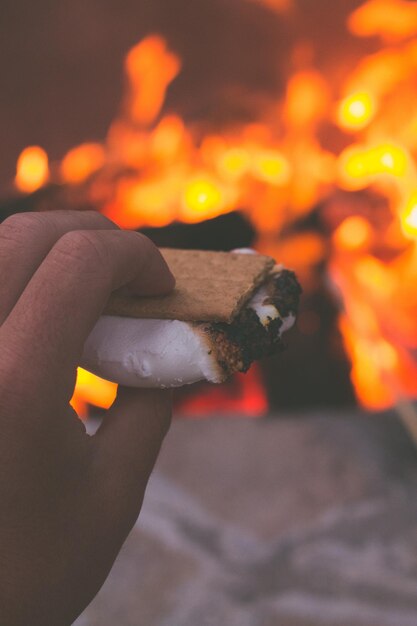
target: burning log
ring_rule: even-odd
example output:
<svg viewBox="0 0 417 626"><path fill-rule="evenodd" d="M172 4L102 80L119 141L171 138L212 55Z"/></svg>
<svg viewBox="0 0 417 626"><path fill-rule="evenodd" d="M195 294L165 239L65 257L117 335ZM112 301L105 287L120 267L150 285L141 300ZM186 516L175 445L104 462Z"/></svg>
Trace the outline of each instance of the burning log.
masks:
<svg viewBox="0 0 417 626"><path fill-rule="evenodd" d="M49 211L58 210L96 210L92 203L88 201L82 189L74 188L64 184L51 183L29 194L19 196L1 201L0 206L0 222L11 215L16 213Z"/></svg>
<svg viewBox="0 0 417 626"><path fill-rule="evenodd" d="M255 243L256 233L253 227L241 212L235 211L214 218L193 224L188 224L181 222L174 222L162 228L142 228L141 232L147 236L159 247L176 247L186 249L213 250L227 251L239 248L251 248Z"/></svg>

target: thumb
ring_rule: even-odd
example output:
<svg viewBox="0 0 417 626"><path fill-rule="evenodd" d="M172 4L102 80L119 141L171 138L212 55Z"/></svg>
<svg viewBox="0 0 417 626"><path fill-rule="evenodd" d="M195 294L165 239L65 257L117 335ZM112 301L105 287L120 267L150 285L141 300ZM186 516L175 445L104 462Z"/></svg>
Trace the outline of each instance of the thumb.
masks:
<svg viewBox="0 0 417 626"><path fill-rule="evenodd" d="M99 480L113 486L114 496L137 500L142 497L162 444L170 425L172 396L171 390L136 389L119 387L118 394L115 402L107 413L101 426L94 438L95 450L95 467L99 474Z"/></svg>

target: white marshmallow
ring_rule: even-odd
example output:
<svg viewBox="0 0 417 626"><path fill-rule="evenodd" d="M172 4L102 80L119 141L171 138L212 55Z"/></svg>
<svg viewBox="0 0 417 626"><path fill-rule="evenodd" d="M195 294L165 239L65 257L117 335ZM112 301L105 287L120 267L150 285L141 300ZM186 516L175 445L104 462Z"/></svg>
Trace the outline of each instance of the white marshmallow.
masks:
<svg viewBox="0 0 417 626"><path fill-rule="evenodd" d="M150 388L177 387L203 380L218 383L224 379L224 375L213 350L209 335L203 330L203 325L173 320L138 319L113 316L101 316L85 343L81 364L86 369L104 378L126 386ZM275 306L263 302L268 296L266 288L261 286L255 293L247 306L254 309L264 327L280 316ZM283 323L280 329L280 335L291 327L295 321L295 316L291 314L282 319ZM276 266L275 271L280 271L282 267Z"/></svg>
<svg viewBox="0 0 417 626"><path fill-rule="evenodd" d="M175 320L161 320L139 319L111 316L101 316L85 343L81 366L95 374L123 385L137 387L176 387L206 379L212 382L221 382L221 370L211 350L207 336L193 324Z"/></svg>

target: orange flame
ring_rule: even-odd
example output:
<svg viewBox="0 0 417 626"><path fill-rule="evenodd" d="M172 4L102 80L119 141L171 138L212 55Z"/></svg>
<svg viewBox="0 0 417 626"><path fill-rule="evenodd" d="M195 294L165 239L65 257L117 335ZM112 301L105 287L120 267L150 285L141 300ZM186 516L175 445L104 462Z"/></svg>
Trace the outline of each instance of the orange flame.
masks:
<svg viewBox="0 0 417 626"><path fill-rule="evenodd" d="M31 146L24 149L18 158L16 172L15 183L17 188L21 191L27 193L34 192L45 184L49 178L49 169L47 153L40 147L36 146Z"/></svg>
<svg viewBox="0 0 417 626"><path fill-rule="evenodd" d="M70 150L64 158L60 168L63 181L68 183L75 184L83 182L92 174L101 168L105 162L105 152L102 144L90 143L86 143Z"/></svg>
<svg viewBox="0 0 417 626"><path fill-rule="evenodd" d="M104 144L84 144L69 151L59 166L60 180L86 189L87 198L122 227L163 226L177 220L192 223L240 209L256 228L258 250L278 257L309 280L315 266L323 265L330 256L329 271L340 298L340 327L352 365L352 378L360 402L369 408L385 408L404 396L417 398L417 373L413 355L417 347L417 296L414 288L417 278L417 113L415 109L417 62L417 4L402 0L366 0L350 16L346 26L356 37L378 36L381 43L375 51L362 57L338 83L313 66L314 53L305 54L306 46L297 44L292 58L297 69L289 75L283 97L270 102L263 115L253 122L213 131L202 124L186 125L179 116L162 114L167 90L181 69L181 61L158 34L149 37L132 48L126 58L127 91L122 112L111 125ZM48 156L41 148L29 147L19 157L15 182L20 191L32 192L49 180ZM80 371L74 402L82 411L84 402L107 406L114 399L115 387ZM331 237L312 232L292 232L292 224L324 205L334 208ZM296 4L290 0L256 0L280 11L290 11ZM302 321L307 335L320 326L313 314ZM350 193L351 203L338 200L342 189ZM247 403L262 404L257 392ZM371 200L376 195L384 201L376 205ZM353 198L365 198L358 205ZM394 301L395 315L390 314Z"/></svg>
<svg viewBox="0 0 417 626"><path fill-rule="evenodd" d="M330 99L329 91L329 87L325 79L317 72L312 70L300 72L291 77L288 83L287 88L284 116L289 126L295 128L302 128L311 124L315 125L326 115Z"/></svg>
<svg viewBox="0 0 417 626"><path fill-rule="evenodd" d="M351 32L360 37L366 37L378 35L386 41L392 41L401 40L417 33L417 6L413 3L403 0L368 0L353 13L350 18L348 24Z"/></svg>
<svg viewBox="0 0 417 626"><path fill-rule="evenodd" d="M372 119L376 111L376 104L371 94L366 92L358 92L350 95L343 99L338 108L337 117L338 122L341 127L347 130L358 130L364 128Z"/></svg>
<svg viewBox="0 0 417 626"><path fill-rule="evenodd" d="M140 125L148 125L153 122L158 115L164 102L167 87L177 75L181 66L179 58L168 50L164 39L158 36L150 36L131 49L127 56L125 65L130 87L130 93L128 103L128 111L132 121Z"/></svg>
<svg viewBox="0 0 417 626"><path fill-rule="evenodd" d="M373 147L369 147L358 145L352 145L347 148L340 154L339 161L339 184L344 188L352 190L357 189L366 188L379 177L384 176L389 176L399 178L403 178L407 173L409 165L409 155L405 149L397 145L389 143L384 143Z"/></svg>
<svg viewBox="0 0 417 626"><path fill-rule="evenodd" d="M79 416L83 418L87 416L87 404L89 404L106 409L112 405L116 397L117 391L117 385L101 378L81 368L78 368L77 375L76 389L71 400L71 406L75 409Z"/></svg>
<svg viewBox="0 0 417 626"><path fill-rule="evenodd" d="M403 231L406 237L411 238L417 239L417 190L411 193L405 207L402 212L401 218Z"/></svg>
<svg viewBox="0 0 417 626"><path fill-rule="evenodd" d="M335 244L339 249L352 250L357 251L368 247L372 239L372 230L370 224L362 216L351 216L343 221L334 233L333 238Z"/></svg>

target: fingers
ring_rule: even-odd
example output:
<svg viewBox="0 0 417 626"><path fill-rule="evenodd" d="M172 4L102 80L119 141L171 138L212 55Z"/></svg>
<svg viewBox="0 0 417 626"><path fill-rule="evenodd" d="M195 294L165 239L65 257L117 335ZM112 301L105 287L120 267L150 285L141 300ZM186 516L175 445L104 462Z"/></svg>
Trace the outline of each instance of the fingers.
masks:
<svg viewBox="0 0 417 626"><path fill-rule="evenodd" d="M48 381L51 388L63 381L73 381L74 370L79 360L85 340L103 309L112 291L120 286L129 284L136 294L164 294L174 287L174 280L165 262L156 247L145 237L135 232L114 230L86 231L70 231L59 239L32 277L15 306L0 330L3 349L16 360L19 369L30 368L32 380L42 382ZM68 387L67 392L71 395L72 389Z"/></svg>
<svg viewBox="0 0 417 626"><path fill-rule="evenodd" d="M98 213L91 211L82 212L78 211L57 211L46 213L28 213L11 216L0 225L0 325L4 322L31 278L56 241L68 231L95 229L99 230L118 229L115 224Z"/></svg>
<svg viewBox="0 0 417 626"><path fill-rule="evenodd" d="M126 532L128 532L138 516L144 492L171 420L171 403L172 395L169 390L128 389L120 387L116 401L105 417L104 422L94 438L95 468L95 480L105 500L113 503L114 510L125 514Z"/></svg>

